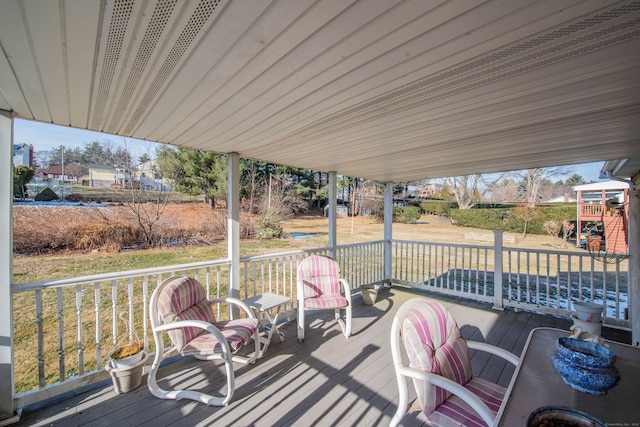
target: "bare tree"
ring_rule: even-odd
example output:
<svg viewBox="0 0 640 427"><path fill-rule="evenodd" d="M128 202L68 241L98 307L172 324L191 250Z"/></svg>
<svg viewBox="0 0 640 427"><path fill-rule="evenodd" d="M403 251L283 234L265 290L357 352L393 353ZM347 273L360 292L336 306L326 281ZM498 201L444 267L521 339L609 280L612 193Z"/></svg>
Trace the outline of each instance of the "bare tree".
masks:
<svg viewBox="0 0 640 427"><path fill-rule="evenodd" d="M278 238L282 236L282 222L297 213L307 209L306 203L302 197L294 191L292 191L291 186L282 180L276 179L262 185L267 187L260 191L262 195L260 205L260 217L258 221L258 228L256 232L256 237L260 239L267 239Z"/></svg>
<svg viewBox="0 0 640 427"><path fill-rule="evenodd" d="M536 218L538 214L538 210L535 206L531 207L526 203L522 203L513 210L515 216L523 221L523 233L522 235L525 239L528 231L528 225Z"/></svg>
<svg viewBox="0 0 640 427"><path fill-rule="evenodd" d="M488 188L487 193L485 193L485 200L488 202L498 203L511 202L515 201L517 199L516 197L518 185L516 181L510 178L505 178L500 182L492 183Z"/></svg>
<svg viewBox="0 0 640 427"><path fill-rule="evenodd" d="M136 169L134 165L134 161L128 150L128 142L127 138L122 138L122 145L114 155L114 160L124 171L125 178L123 181L122 203L130 209L132 218L136 223L141 231L147 245L156 245L160 239L157 235L158 224L161 222L166 207L169 201L170 195L170 191L162 191L161 186L155 186L152 188L146 188L144 183L136 175Z"/></svg>
<svg viewBox="0 0 640 427"><path fill-rule="evenodd" d="M564 175L571 172L571 168L559 167L549 167L547 168L537 168L525 170L522 176L522 180L519 187L519 200L525 202L529 208L535 207L539 200L541 186L544 180L548 180L555 176Z"/></svg>
<svg viewBox="0 0 640 427"><path fill-rule="evenodd" d="M470 209L476 203L480 202L489 188L494 186L505 177L506 172L496 175L492 174L490 183L486 183L488 175L478 174L444 178L443 181L455 197L459 209Z"/></svg>

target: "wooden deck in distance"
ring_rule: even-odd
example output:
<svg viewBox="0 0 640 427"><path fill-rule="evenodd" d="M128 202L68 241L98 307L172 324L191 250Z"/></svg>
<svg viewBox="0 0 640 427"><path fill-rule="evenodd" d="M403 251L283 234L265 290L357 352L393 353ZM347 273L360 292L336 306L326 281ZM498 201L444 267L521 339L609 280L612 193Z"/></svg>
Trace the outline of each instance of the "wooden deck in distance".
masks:
<svg viewBox="0 0 640 427"><path fill-rule="evenodd" d="M353 335L346 340L329 311L310 315L304 343L297 343L295 323L284 324L281 329L287 336L282 344L275 337L265 356L254 365L238 365L236 371L236 391L228 407L211 407L197 402L163 400L153 397L148 390L144 379L141 387L130 393L119 395L114 393L110 381L95 389L41 408L25 408L18 426L159 426L178 425L201 426L386 426L395 412L398 392L390 354L389 335L393 316L402 303L413 297L426 295L393 286L388 292L379 296L375 306L363 305L360 297L354 297L353 318ZM519 355L532 328L544 326L569 330L570 321L556 317L510 310L495 311L488 304L428 295L443 302L455 317L465 338L494 344ZM224 390L223 373L220 362L203 362L188 357L160 368L158 377L180 388L198 388L213 393ZM472 356L473 373L507 387L514 369L498 358L475 352ZM423 425L424 416L417 413L406 416L401 425L410 426ZM605 328L603 335L610 339L625 340L625 334Z"/></svg>

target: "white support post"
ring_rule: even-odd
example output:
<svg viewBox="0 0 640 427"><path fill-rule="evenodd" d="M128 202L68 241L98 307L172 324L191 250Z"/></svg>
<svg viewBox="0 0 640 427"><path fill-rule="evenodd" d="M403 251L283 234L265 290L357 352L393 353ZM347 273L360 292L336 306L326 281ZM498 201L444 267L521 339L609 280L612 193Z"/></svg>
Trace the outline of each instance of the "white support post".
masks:
<svg viewBox="0 0 640 427"><path fill-rule="evenodd" d="M504 309L504 305L502 302L502 243L502 238L503 230L493 230L493 271L494 269L493 278L493 309L500 310Z"/></svg>
<svg viewBox="0 0 640 427"><path fill-rule="evenodd" d="M628 314L631 322L632 336L632 343L635 347L640 346L640 190L637 189L640 182L640 175L636 181L636 189L629 191L629 238L628 242L629 254L629 307Z"/></svg>
<svg viewBox="0 0 640 427"><path fill-rule="evenodd" d="M329 207L328 216L329 220L328 243L330 250L330 256L335 258L336 254L337 240L337 172L328 172L329 180Z"/></svg>
<svg viewBox="0 0 640 427"><path fill-rule="evenodd" d="M503 301L503 230L493 230L494 236L494 309L502 310L504 308Z"/></svg>
<svg viewBox="0 0 640 427"><path fill-rule="evenodd" d="M227 225L228 231L228 257L231 261L229 276L229 282L228 297L240 298L240 230L239 226L240 202L239 192L240 182L240 161L238 153L230 153L228 161L228 184L227 207L228 221ZM239 311L236 305L230 305L232 311L231 316L236 319L239 315Z"/></svg>
<svg viewBox="0 0 640 427"><path fill-rule="evenodd" d="M392 274L392 235L393 213L393 183L386 183L384 190L384 205L383 209L384 221L384 276L388 284L391 284Z"/></svg>
<svg viewBox="0 0 640 427"><path fill-rule="evenodd" d="M12 231L13 149L13 119L9 112L0 109L0 146L3 154L0 154L0 199L5 201L0 203L0 242L4 242L6 250L0 250L0 379L0 421L13 418L15 412L14 395L13 312L11 287L12 279L13 229Z"/></svg>

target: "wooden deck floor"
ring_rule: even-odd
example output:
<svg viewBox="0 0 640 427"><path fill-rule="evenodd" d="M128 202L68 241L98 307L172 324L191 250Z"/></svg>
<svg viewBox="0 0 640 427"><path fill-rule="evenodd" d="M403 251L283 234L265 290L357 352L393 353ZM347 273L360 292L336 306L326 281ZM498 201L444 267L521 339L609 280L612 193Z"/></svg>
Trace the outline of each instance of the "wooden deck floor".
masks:
<svg viewBox="0 0 640 427"><path fill-rule="evenodd" d="M36 410L25 408L19 426L112 426L159 426L176 425L205 426L387 426L395 411L397 403L397 387L390 354L389 333L394 314L403 302L420 294L395 287L380 297L374 306L363 305L359 297L354 299L353 320L353 335L348 339L344 338L331 315L323 313L310 317L305 342L297 343L294 324L286 324L281 329L287 335L283 344L274 339L266 355L253 366L239 365L236 371L236 392L228 407L212 407L189 401L172 401L157 399L150 394L145 383L133 392L116 396L110 383L90 391ZM465 338L494 344L520 355L530 329L541 326L569 329L570 321L554 317L510 310L495 311L487 304L435 297L444 302L456 319ZM201 362L189 357L161 367L159 377L179 387L200 388L214 393L223 389L222 374L219 362ZM507 386L514 369L497 358L477 353L472 356L474 374ZM423 415L417 414L405 417L402 425L422 425ZM607 335L617 332L604 330L606 338L617 339Z"/></svg>

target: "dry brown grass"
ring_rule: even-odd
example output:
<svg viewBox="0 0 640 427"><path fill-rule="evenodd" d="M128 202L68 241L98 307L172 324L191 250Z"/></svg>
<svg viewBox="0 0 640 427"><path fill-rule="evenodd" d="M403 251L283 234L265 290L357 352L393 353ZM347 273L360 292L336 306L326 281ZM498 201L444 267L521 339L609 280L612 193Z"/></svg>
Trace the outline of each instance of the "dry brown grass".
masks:
<svg viewBox="0 0 640 427"><path fill-rule="evenodd" d="M430 215L423 215L416 224L393 223L393 239L465 244L488 245L492 243L482 240L478 240L468 237L469 233L480 234L492 238L492 231L454 225L448 219ZM347 244L384 239L384 224L371 218L361 217L337 219L337 244ZM300 240L295 246L313 247L324 246L328 243L328 219L319 215L305 215L284 222L284 232L288 234L295 233L310 234L312 238ZM545 249L557 249L557 240L547 235L534 235L530 234L523 238L521 234L505 233L505 238L515 239L515 243L505 243L505 246L520 248ZM575 249L572 245L568 245L567 250Z"/></svg>
<svg viewBox="0 0 640 427"><path fill-rule="evenodd" d="M119 205L106 207L21 205L14 207L14 226L13 245L15 254L42 254L65 250L91 251L96 250L116 252L126 247L138 247L144 240L142 231L136 222L132 211L126 206ZM154 226L155 241L158 246L177 243L211 243L226 238L226 216L224 211L212 210L204 203L170 204Z"/></svg>

